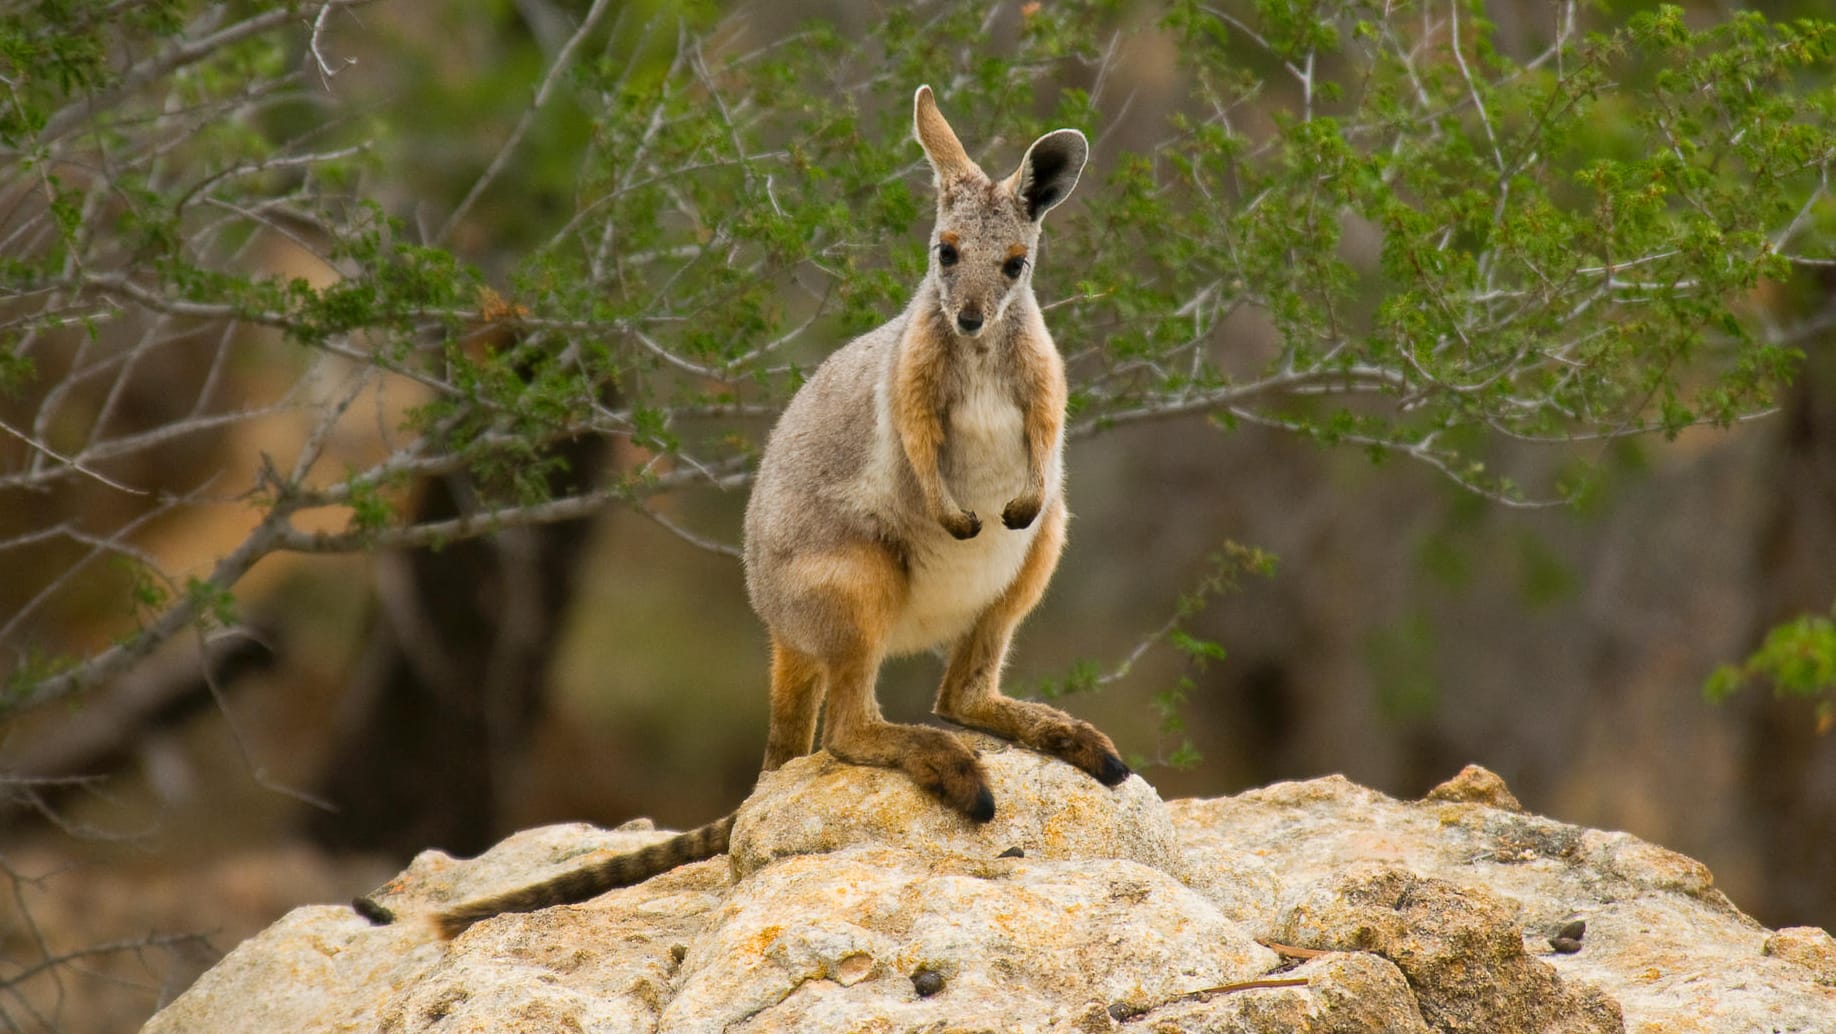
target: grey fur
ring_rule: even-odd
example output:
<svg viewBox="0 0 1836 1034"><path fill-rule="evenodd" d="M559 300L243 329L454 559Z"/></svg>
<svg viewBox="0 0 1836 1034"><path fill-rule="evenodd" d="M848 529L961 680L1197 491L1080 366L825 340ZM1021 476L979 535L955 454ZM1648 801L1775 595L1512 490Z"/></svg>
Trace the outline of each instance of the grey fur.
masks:
<svg viewBox="0 0 1836 1034"><path fill-rule="evenodd" d="M915 630L889 644L890 654L927 649L949 642L1012 577L1036 526L1015 531L997 526L1003 507L1026 488L1023 441L1002 439L999 416L971 403L1008 404L1018 416L1030 400L1022 347L1056 351L1030 287L1040 228L1037 216L1063 200L1077 180L1089 148L1077 130L1057 130L1036 141L1013 176L993 182L947 141L943 158L931 154L939 191L927 276L903 313L831 354L792 400L769 440L746 514L744 551L749 591L755 608L775 636L805 653L823 656L833 653L845 622L812 602L784 572L793 559L866 542L883 544L899 555L916 583L930 570L983 559L998 569L967 587L984 590L960 598L960 621L943 623L935 635ZM962 508L977 513L985 529L967 542L957 540L930 515L889 413L888 387L900 352L918 334L946 344L943 408L953 416L940 464L946 485ZM1062 441L1043 474L1044 506L1062 493ZM1053 188L1057 197L1033 214L1017 188ZM1025 248L1026 265L1017 278L1006 277L1002 267L1014 247ZM960 331L957 320L966 309L980 314L985 322L973 335ZM939 258L945 233L956 236L957 262L947 268ZM1053 176L1031 178L1036 158L1053 158Z"/></svg>

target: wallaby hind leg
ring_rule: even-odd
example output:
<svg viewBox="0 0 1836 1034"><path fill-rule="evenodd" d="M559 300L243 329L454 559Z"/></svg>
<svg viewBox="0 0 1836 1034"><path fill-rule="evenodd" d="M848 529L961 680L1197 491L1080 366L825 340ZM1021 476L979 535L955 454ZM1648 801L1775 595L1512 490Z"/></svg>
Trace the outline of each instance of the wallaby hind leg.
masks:
<svg viewBox="0 0 1836 1034"><path fill-rule="evenodd" d="M792 573L807 601L820 605L827 618L821 661L828 700L823 743L835 756L849 762L901 769L920 787L975 821L988 821L995 806L985 773L972 750L946 730L892 723L883 719L873 691L886 640L906 589L906 576L897 559L882 547L865 544L798 559Z"/></svg>
<svg viewBox="0 0 1836 1034"><path fill-rule="evenodd" d="M1008 698L999 691L999 676L1014 629L1042 596L1064 545L1066 514L1062 499L1052 501L1017 578L953 649L933 710L947 720L991 733L1060 758L1092 775L1105 785L1116 786L1131 774L1110 739L1089 723L1042 704Z"/></svg>
<svg viewBox="0 0 1836 1034"><path fill-rule="evenodd" d="M825 692L822 665L817 659L794 649L774 638L772 645L772 662L770 696L771 711L766 752L762 770L773 771L792 759L812 752L819 709Z"/></svg>
<svg viewBox="0 0 1836 1034"><path fill-rule="evenodd" d="M871 693L880 657L864 652L832 661L828 672L832 682L828 723L823 744L838 757L854 763L900 768L920 787L971 819L982 823L994 817L995 803L984 771L975 754L954 735L941 729L893 723L884 720Z"/></svg>

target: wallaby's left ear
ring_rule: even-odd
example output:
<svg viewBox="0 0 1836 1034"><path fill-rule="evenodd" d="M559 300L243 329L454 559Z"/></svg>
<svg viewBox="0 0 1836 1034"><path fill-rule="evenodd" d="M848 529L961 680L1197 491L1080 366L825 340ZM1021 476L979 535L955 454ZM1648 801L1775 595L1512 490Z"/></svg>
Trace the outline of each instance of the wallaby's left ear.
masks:
<svg viewBox="0 0 1836 1034"><path fill-rule="evenodd" d="M1060 129L1042 136L1029 147L1018 168L1009 179L1015 197L1021 200L1030 219L1037 223L1046 212L1063 201L1075 186L1088 157L1088 142L1082 133L1074 129Z"/></svg>
<svg viewBox="0 0 1836 1034"><path fill-rule="evenodd" d="M985 175L967 155L957 136L939 110L929 85L920 85L914 94L914 133L933 169L936 184L941 188L963 179L986 179Z"/></svg>

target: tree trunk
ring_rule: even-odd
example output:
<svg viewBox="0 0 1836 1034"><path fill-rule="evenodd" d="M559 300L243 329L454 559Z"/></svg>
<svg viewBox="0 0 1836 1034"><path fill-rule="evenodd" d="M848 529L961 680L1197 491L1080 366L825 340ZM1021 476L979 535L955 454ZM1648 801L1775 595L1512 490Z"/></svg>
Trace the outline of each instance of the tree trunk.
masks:
<svg viewBox="0 0 1836 1034"><path fill-rule="evenodd" d="M1767 899L1753 903L1755 914L1769 925L1817 925L1836 929L1836 737L1818 734L1807 702L1754 692L1744 704L1748 718L1741 785L1747 799L1749 828L1759 844L1770 883ZM1836 349L1814 346L1786 403L1783 432L1770 477L1760 483L1775 498L1775 509L1760 548L1752 646L1756 647L1769 628L1806 612L1827 613L1836 597Z"/></svg>
<svg viewBox="0 0 1836 1034"><path fill-rule="evenodd" d="M402 859L429 847L467 856L488 847L500 834L501 788L523 742L546 704L552 651L566 614L594 521L582 519L503 532L443 547L378 555L376 614L368 648L355 677L318 793L337 810L310 813L305 826L311 839L334 851L383 851ZM583 437L557 447L567 471L550 480L557 495L590 491L607 461L604 439ZM474 492L468 478L458 475L423 484L413 516L415 522L445 520L473 509Z"/></svg>

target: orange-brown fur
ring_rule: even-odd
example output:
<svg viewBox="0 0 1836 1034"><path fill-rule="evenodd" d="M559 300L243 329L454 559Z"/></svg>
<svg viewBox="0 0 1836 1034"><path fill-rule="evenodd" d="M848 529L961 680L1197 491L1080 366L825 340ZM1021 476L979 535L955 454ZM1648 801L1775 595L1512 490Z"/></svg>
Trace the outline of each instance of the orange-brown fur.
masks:
<svg viewBox="0 0 1836 1034"><path fill-rule="evenodd" d="M947 369L938 340L925 334L909 337L899 355L893 379L892 411L900 442L933 519L958 539L972 538L981 528L980 516L961 508L944 483L939 467L939 454L945 439L942 421L945 410L944 387L940 379Z"/></svg>
<svg viewBox="0 0 1836 1034"><path fill-rule="evenodd" d="M1002 513L1003 523L1010 528L1024 527L1033 520L1042 504L1045 487L1042 474L1046 457L1062 434L1063 418L1068 392L1061 362L1054 351L1046 362L1030 364L1023 368L1024 387L1022 400L1029 478L1026 492L1014 500ZM1056 553L1051 565L1046 568L1047 579L1056 563Z"/></svg>

